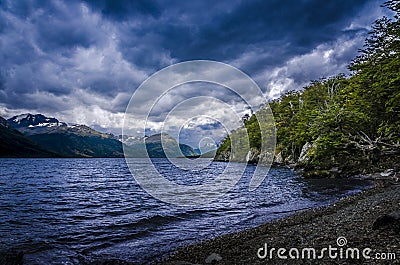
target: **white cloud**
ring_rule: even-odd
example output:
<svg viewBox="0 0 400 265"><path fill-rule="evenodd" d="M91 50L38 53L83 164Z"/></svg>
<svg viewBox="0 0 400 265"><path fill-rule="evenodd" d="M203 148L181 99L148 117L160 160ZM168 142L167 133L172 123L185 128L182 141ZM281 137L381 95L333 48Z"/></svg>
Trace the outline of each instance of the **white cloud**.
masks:
<svg viewBox="0 0 400 265"><path fill-rule="evenodd" d="M90 105L88 106L78 106L72 109L65 112L60 112L58 116L60 120L67 121L71 123L85 124L91 126L99 126L119 135L123 124L124 113L116 113L105 110L101 107L96 105ZM70 120L72 116L74 120Z"/></svg>
<svg viewBox="0 0 400 265"><path fill-rule="evenodd" d="M266 69L261 73L254 77L261 85L267 98L275 98L290 90L299 90L313 80L334 75L341 73L348 73L347 67L349 63L348 58L354 58L357 52L358 48L362 46L364 39L364 34L358 34L353 37L349 37L343 36L336 41L331 43L324 43L319 45L309 53L292 57L281 66L275 67L271 69Z"/></svg>

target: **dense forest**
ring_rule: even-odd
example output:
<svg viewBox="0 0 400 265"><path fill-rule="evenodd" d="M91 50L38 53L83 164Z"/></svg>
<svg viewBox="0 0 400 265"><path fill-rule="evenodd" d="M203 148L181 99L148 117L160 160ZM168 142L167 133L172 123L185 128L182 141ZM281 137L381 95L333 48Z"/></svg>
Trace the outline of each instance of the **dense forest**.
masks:
<svg viewBox="0 0 400 265"><path fill-rule="evenodd" d="M320 176L345 176L382 170L400 165L400 62L400 1L388 1L383 5L394 12L393 18L384 17L374 22L372 29L357 57L348 65L352 73L348 76L343 74L310 82L309 85L298 91L289 91L278 99L269 102L275 119L277 142L275 157L276 162L291 164L304 170L304 175L309 177ZM244 119L244 123L249 136L249 142L251 149L261 150L261 137L259 124L256 115ZM227 137L218 149L216 159L222 159L231 148L231 139L235 133Z"/></svg>

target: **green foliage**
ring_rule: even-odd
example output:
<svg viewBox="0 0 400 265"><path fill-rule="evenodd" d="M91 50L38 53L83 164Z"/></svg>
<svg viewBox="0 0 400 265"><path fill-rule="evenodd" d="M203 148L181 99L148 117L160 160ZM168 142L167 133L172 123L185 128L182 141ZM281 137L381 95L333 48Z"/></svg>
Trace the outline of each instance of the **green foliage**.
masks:
<svg viewBox="0 0 400 265"><path fill-rule="evenodd" d="M231 150L231 141L229 136L227 136L221 143L217 150L216 155L217 157L224 153L232 151Z"/></svg>
<svg viewBox="0 0 400 265"><path fill-rule="evenodd" d="M371 118L369 132L372 137L382 136L391 140L399 141L400 123L399 119L400 107L400 69L400 22L399 18L400 12L400 1L388 1L384 5L391 10L395 12L394 19L384 17L376 21L372 28L373 28L365 42L364 48L361 53L351 64L349 68L355 72L353 79L356 89L355 94L359 99L359 101L366 103L363 107L364 113L369 113Z"/></svg>
<svg viewBox="0 0 400 265"><path fill-rule="evenodd" d="M303 147L307 142L313 144L313 148L308 153L308 159L302 162L303 167L312 170L326 170L332 167L338 167L356 172L365 168L377 166L383 160L376 159L377 155L385 153L389 147L396 149L391 153L399 153L400 131L400 23L399 19L400 11L400 1L390 1L385 3L386 7L395 12L394 20L384 17L375 22L363 48L360 53L352 62L348 68L354 73L349 77L341 75L314 81L300 91L290 91L269 103L275 118L277 141L277 148L286 162L297 162ZM246 129L249 135L250 146L260 149L262 142L259 125L256 115L244 119ZM221 145L220 150L229 150L230 144L229 136ZM263 115L261 110L258 117Z"/></svg>
<svg viewBox="0 0 400 265"><path fill-rule="evenodd" d="M256 148L261 149L261 133L258 120L256 116L257 115L252 115L248 121L245 121L245 128L246 128L249 139L249 142L250 148Z"/></svg>

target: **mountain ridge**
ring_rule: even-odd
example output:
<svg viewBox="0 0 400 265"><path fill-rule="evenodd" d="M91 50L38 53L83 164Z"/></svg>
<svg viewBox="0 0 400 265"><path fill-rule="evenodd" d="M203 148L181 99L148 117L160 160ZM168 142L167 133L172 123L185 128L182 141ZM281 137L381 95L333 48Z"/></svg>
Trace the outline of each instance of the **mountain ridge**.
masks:
<svg viewBox="0 0 400 265"><path fill-rule="evenodd" d="M53 117L47 117L42 114L35 114L27 113L14 116L6 120L0 121L21 137L25 138L28 146L28 142L32 144L41 150L45 150L54 156L67 157L124 157L125 154L129 157L149 157L153 158L172 157L195 156L197 155L193 148L185 144L178 143L178 141L167 134L156 134L142 138L129 137L120 139L111 133L101 133L86 125L75 124L70 125ZM13 141L8 140L7 145L12 147ZM23 152L18 156L24 156Z"/></svg>
<svg viewBox="0 0 400 265"><path fill-rule="evenodd" d="M127 146L125 149L128 157L149 157L153 158L176 157L185 157L196 156L197 154L191 146L185 144L179 143L176 139L165 133L160 133L139 139L136 139L132 141L128 138L125 142Z"/></svg>
<svg viewBox="0 0 400 265"><path fill-rule="evenodd" d="M0 157L7 157L11 158L18 157L58 157L59 155L54 153L47 150L43 147L26 137L12 126L7 120L0 116Z"/></svg>
<svg viewBox="0 0 400 265"><path fill-rule="evenodd" d="M11 117L8 121L13 127L38 145L44 146L50 151L58 154L64 157L123 157L122 143L115 139L115 136L99 132L85 125L70 125L55 118L51 117L47 117L42 114L33 114L28 113Z"/></svg>

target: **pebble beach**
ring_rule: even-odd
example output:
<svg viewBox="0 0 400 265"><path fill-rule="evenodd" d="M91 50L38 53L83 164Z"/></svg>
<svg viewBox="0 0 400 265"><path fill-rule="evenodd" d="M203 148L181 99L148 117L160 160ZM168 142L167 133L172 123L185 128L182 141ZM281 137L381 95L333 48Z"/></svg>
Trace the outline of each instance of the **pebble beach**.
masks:
<svg viewBox="0 0 400 265"><path fill-rule="evenodd" d="M183 247L164 260L155 264L185 265L196 264L400 264L400 236L399 232L400 192L400 185L391 184L373 188L342 199L329 206L307 210L260 226L256 228L220 237L193 245ZM351 251L346 254L348 248L360 250L358 257L355 251L352 257ZM309 248L316 249L316 256L308 253ZM279 257L277 251L280 247L284 249ZM321 255L322 248L328 249ZM328 253L330 245L332 252ZM362 253L366 248L366 253Z"/></svg>

